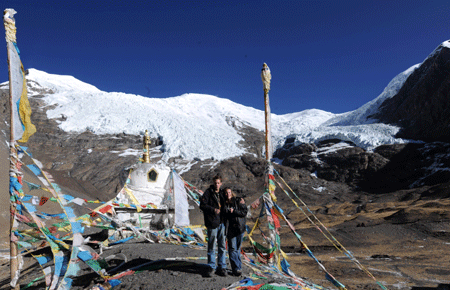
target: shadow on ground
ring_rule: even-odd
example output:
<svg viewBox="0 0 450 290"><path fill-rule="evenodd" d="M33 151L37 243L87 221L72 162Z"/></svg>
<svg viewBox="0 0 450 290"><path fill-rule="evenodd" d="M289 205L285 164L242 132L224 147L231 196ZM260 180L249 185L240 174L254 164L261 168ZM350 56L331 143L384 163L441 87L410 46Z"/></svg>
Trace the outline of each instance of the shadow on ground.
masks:
<svg viewBox="0 0 450 290"><path fill-rule="evenodd" d="M450 290L450 284L440 284L436 287L413 287L410 289L415 290Z"/></svg>

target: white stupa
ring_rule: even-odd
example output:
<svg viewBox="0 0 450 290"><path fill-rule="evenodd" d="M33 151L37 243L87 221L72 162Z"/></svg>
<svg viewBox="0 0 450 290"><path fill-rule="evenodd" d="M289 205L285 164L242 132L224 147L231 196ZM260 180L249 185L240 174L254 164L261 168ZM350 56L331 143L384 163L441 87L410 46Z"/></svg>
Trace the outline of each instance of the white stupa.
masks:
<svg viewBox="0 0 450 290"><path fill-rule="evenodd" d="M114 208L120 220L130 222L137 226L144 227L149 227L155 229L169 228L173 226L187 226L190 224L188 211L189 207L187 193L184 186L184 182L176 172L164 164L151 163L149 154L150 138L147 130L144 136L144 152L142 158L142 162L132 168L127 181L124 187L118 194L114 202L119 205ZM138 212L137 207L142 208L142 210Z"/></svg>

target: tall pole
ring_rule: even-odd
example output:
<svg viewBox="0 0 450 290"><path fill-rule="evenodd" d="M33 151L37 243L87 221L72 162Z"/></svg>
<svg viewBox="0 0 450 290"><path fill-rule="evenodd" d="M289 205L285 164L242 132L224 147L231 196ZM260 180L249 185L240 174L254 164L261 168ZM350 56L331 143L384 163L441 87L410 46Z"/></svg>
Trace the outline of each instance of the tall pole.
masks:
<svg viewBox="0 0 450 290"><path fill-rule="evenodd" d="M15 42L15 22L13 17L16 12L12 9L5 9L4 14L4 23L6 32L7 50L8 54L9 74L10 115L10 144L9 142L10 150L10 177L15 174L15 166L14 157L17 157L17 153L14 146L15 142L14 133L13 98L12 94L13 90L12 82L11 58L10 51L12 43ZM17 283L19 272L19 263L18 250L16 241L17 239L14 233L17 227L16 214L16 204L14 196L11 196L10 205L10 268L11 284L10 282L11 289L15 289L19 290L21 286Z"/></svg>
<svg viewBox="0 0 450 290"><path fill-rule="evenodd" d="M261 77L263 82L265 109L265 148L266 146L265 154L267 163L265 177L265 193L263 196L264 203L267 205L266 209L269 225L269 240L273 248L275 248L273 257L269 261L269 263L275 263L276 267L280 269L279 242L278 233L273 220L271 209L276 201L276 197L274 193L275 187L273 183L273 166L271 162L272 156L271 129L271 115L269 101L269 95L271 76L270 70L266 63L264 63L261 73ZM268 218L272 216L272 220Z"/></svg>
<svg viewBox="0 0 450 290"><path fill-rule="evenodd" d="M270 162L272 158L272 154L271 131L271 115L269 103L269 94L271 77L271 73L269 68L265 62L262 69L261 76L263 83L264 92L265 112L265 151L266 161Z"/></svg>
<svg viewBox="0 0 450 290"><path fill-rule="evenodd" d="M14 232L17 228L16 211L16 203L13 197L10 201L10 265L11 285L11 289L15 289L19 290L20 286L17 282L19 273L18 272L19 267L18 256L18 250L16 241L16 237ZM14 172L15 168L14 156L17 156L17 152L14 146L15 141L14 138L13 123L12 108L13 104L11 96L10 99L10 136L10 176ZM11 81L8 86L11 93ZM9 53L8 55L8 62L9 60Z"/></svg>

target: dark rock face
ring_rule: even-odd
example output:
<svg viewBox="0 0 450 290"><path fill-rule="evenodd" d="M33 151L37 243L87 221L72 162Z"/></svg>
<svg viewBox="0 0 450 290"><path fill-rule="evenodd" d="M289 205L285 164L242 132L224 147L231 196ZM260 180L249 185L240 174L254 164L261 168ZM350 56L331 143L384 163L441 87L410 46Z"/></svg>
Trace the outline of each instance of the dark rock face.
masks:
<svg viewBox="0 0 450 290"><path fill-rule="evenodd" d="M280 159L284 159L289 156L309 154L314 151L317 150L317 146L315 144L311 144L303 143L299 145L295 145L294 140L287 139L283 147L280 148L275 151L274 156L275 156Z"/></svg>
<svg viewBox="0 0 450 290"><path fill-rule="evenodd" d="M376 148L375 148L374 152L375 152L379 154L385 158L390 160L393 156L397 154L407 146L407 144L392 144L390 145L382 145Z"/></svg>
<svg viewBox="0 0 450 290"><path fill-rule="evenodd" d="M319 166L319 165L314 157L308 154L308 155L301 154L297 154L297 155L288 156L287 158L283 160L282 165L291 167L297 169L303 169L307 170L311 172L315 172Z"/></svg>
<svg viewBox="0 0 450 290"><path fill-rule="evenodd" d="M292 144L287 144L282 148L277 151L275 157L281 159L284 155L283 165L298 169L302 169L316 173L317 177L330 181L340 182L352 185L355 185L384 166L389 160L377 153L370 153L361 148L353 146L355 144L351 144L337 140L325 140L317 144L300 144L296 146ZM342 143L342 148L336 148L332 146Z"/></svg>
<svg viewBox="0 0 450 290"><path fill-rule="evenodd" d="M342 182L354 185L356 183L364 179L375 172L389 161L377 153L367 153L364 149L357 147L352 148L344 149L321 156L321 159L324 163L317 173L318 177L339 182Z"/></svg>
<svg viewBox="0 0 450 290"><path fill-rule="evenodd" d="M450 48L441 45L432 56L425 60L423 64L411 74L397 94L393 97L384 101L380 108L380 112L373 116L382 122L399 125L402 128L396 137L408 139L421 140L429 142L436 141L450 142L450 131L448 130L450 123Z"/></svg>
<svg viewBox="0 0 450 290"><path fill-rule="evenodd" d="M294 143L295 139L290 139L288 138L285 143L284 146L276 150L273 156L276 158L283 160L282 165L297 169L304 169L314 173L318 165L315 163L316 159L310 154L318 149L315 144L310 144L304 143L297 145Z"/></svg>
<svg viewBox="0 0 450 290"><path fill-rule="evenodd" d="M313 173L320 179L346 184L356 189L374 193L382 193L424 186L432 186L450 181L450 171L446 169L450 168L450 144L442 142L383 145L375 148L373 152L368 152L361 148L352 146L344 146L340 149L335 147L336 140L327 140L318 145L304 144L297 145L287 144L276 152L282 153L285 157L283 165ZM306 148L313 148L317 148L312 150L302 150ZM298 155L293 152L304 152ZM279 154L274 157L279 158Z"/></svg>
<svg viewBox="0 0 450 290"><path fill-rule="evenodd" d="M450 144L441 142L432 142L434 143L411 144L407 144L396 154L392 156L387 164L368 178L362 188L369 192L389 192L407 188L412 188L424 186L434 186L442 183L446 183L450 181L450 172L448 169L450 166Z"/></svg>

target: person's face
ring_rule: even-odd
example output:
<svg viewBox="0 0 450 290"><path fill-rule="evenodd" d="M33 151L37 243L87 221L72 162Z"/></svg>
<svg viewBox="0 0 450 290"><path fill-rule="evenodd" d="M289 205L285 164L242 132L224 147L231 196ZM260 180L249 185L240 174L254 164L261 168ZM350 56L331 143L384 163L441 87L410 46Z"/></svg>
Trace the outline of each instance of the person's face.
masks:
<svg viewBox="0 0 450 290"><path fill-rule="evenodd" d="M215 181L214 179L214 184L215 190L219 190L222 184L221 180L220 179L216 179Z"/></svg>
<svg viewBox="0 0 450 290"><path fill-rule="evenodd" d="M227 189L226 192L226 197L229 201L232 197L232 193L231 189Z"/></svg>

